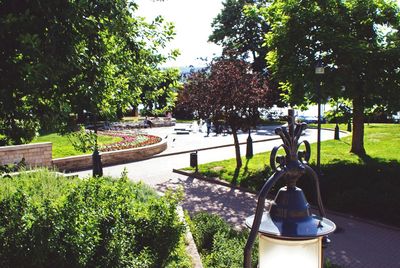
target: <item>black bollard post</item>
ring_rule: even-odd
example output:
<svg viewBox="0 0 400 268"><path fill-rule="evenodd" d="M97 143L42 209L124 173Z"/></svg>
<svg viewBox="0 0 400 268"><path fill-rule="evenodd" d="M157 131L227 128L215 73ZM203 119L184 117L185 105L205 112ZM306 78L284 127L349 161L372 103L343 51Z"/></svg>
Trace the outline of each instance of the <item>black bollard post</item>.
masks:
<svg viewBox="0 0 400 268"><path fill-rule="evenodd" d="M351 121L349 118L347 125L347 131L350 132L352 131Z"/></svg>
<svg viewBox="0 0 400 268"><path fill-rule="evenodd" d="M340 140L339 133L339 127L337 123L336 124L334 132L334 139L336 140Z"/></svg>

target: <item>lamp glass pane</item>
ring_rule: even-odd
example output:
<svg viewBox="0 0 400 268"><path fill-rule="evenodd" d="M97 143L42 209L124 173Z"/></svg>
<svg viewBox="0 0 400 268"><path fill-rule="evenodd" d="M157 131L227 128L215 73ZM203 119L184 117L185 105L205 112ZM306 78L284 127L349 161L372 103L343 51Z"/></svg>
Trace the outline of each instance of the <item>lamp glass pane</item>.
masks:
<svg viewBox="0 0 400 268"><path fill-rule="evenodd" d="M305 268L321 268L322 260L322 237L308 240L286 240L276 239L260 235L259 244L259 268L278 268L276 267L284 268L288 267Z"/></svg>

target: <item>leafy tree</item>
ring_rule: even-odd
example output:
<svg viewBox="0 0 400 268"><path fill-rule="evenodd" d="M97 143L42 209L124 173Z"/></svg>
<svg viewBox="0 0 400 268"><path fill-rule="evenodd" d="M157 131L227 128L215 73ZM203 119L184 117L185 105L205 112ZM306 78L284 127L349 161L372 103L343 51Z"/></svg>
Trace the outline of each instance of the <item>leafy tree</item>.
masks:
<svg viewBox="0 0 400 268"><path fill-rule="evenodd" d="M348 123L350 119L351 121L352 112L351 101L348 100L343 98L340 98L336 99L331 99L330 98L329 103L332 108L331 110L327 111L326 111L324 115L329 122L340 123Z"/></svg>
<svg viewBox="0 0 400 268"><path fill-rule="evenodd" d="M44 0L24 1L2 0L0 5L0 133L7 137L7 143L23 143L31 140L39 126L53 126L59 130L64 129L70 114L82 114L86 112L92 114L95 121L99 118L114 118L119 110L125 111L132 104L139 104L143 86L163 78L159 66L169 58L174 58L177 54L176 50L165 56L159 52L174 35L174 26L158 17L152 22L148 23L142 18L133 16L137 5L126 0L88 1L57 0L48 2Z"/></svg>
<svg viewBox="0 0 400 268"><path fill-rule="evenodd" d="M390 103L394 106L398 105L399 83L400 52L399 45L399 9L395 1L385 0L372 0L360 1L356 0L336 1L291 1L277 0L261 10L272 28L266 35L266 42L271 50L267 56L267 61L275 79L280 81L280 87L285 91L287 99L291 104L304 103L307 99L316 102L317 97L314 90L319 82L314 73L314 68L319 60L323 61L325 68L321 95L324 100L329 96L335 98L340 96L351 99L353 107L353 127L351 152L361 155L365 154L363 138L364 134L364 108L377 103ZM345 86L345 91L341 91L342 86Z"/></svg>
<svg viewBox="0 0 400 268"><path fill-rule="evenodd" d="M263 6L267 2L264 0L227 0L223 2L223 8L212 23L213 33L209 36L209 40L217 44L222 46L225 51L235 51L240 56L244 58L248 57L249 52L254 62L252 66L255 71L262 72L266 72L266 64L265 59L267 51L267 47L263 45L265 32L269 31L269 27L264 18L257 13L254 8Z"/></svg>
<svg viewBox="0 0 400 268"><path fill-rule="evenodd" d="M34 136L39 127L40 121L45 121L52 114L57 114L53 111L63 109L55 96L59 94L59 89L64 87L68 83L70 64L69 59L73 52L73 33L72 21L68 18L75 15L66 0L44 1L5 1L0 1L0 129L0 133L6 135L6 144L18 144L29 142Z"/></svg>
<svg viewBox="0 0 400 268"><path fill-rule="evenodd" d="M247 129L255 125L259 117L259 108L267 107L272 105L273 93L269 88L266 79L260 74L251 70L251 66L246 61L222 58L215 61L206 69L192 74L184 85L184 89L179 96L179 101L181 106L194 110L200 118L205 118L212 117L214 122L222 120L230 127L233 135L236 155L237 170L241 167L242 163L240 153L239 143L237 134L239 129Z"/></svg>
<svg viewBox="0 0 400 268"><path fill-rule="evenodd" d="M128 6L127 1L121 0L94 6L90 3L84 2L78 9L82 11L79 17L88 18L79 25L79 66L80 74L73 84L74 99L72 108L76 112L87 111L95 115L111 118L117 114L117 109L125 110L131 105L139 104L142 90L147 84L156 82L164 79L162 72L157 66L168 58L158 52L173 35L173 25L164 23L162 18L158 17L151 23L146 23L144 19L131 17L131 12L135 11L136 5ZM155 96L146 95L147 99Z"/></svg>
<svg viewBox="0 0 400 268"><path fill-rule="evenodd" d="M181 89L182 85L179 81L180 75L179 69L173 68L168 68L160 71L160 77L157 77L156 82L142 87L141 99L144 106L144 115L163 115L174 108L178 93L179 89Z"/></svg>

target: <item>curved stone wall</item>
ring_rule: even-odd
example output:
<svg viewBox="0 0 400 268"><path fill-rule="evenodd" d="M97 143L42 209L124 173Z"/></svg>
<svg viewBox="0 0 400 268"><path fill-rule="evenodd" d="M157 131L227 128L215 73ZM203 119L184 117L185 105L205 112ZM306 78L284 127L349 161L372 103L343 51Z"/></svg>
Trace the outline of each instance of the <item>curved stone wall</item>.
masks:
<svg viewBox="0 0 400 268"><path fill-rule="evenodd" d="M103 166L107 166L132 162L145 159L150 157L163 151L167 148L167 140L164 138L161 142L147 146L143 147L121 150L100 153L102 161ZM58 170L63 171L76 171L80 170L89 169L92 167L92 155L83 155L79 156L74 156L62 158L53 159L52 163Z"/></svg>
<svg viewBox="0 0 400 268"><path fill-rule="evenodd" d="M26 164L31 167L42 166L48 167L51 166L52 156L52 146L51 142L46 142L42 143L36 143L20 145L6 146L0 146L0 165L14 164L20 162L23 158Z"/></svg>

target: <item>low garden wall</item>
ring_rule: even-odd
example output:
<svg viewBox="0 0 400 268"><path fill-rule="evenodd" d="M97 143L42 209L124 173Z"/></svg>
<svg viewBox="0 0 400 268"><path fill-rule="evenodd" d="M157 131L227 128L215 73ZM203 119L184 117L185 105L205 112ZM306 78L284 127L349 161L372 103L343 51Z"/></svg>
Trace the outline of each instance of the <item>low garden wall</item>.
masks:
<svg viewBox="0 0 400 268"><path fill-rule="evenodd" d="M159 153L163 151L167 148L167 140L163 139L162 141L156 144L151 145L143 147L121 150L100 153L103 166L115 165L135 161L142 160L151 156ZM92 155L83 155L79 156L75 156L62 158L53 159L52 163L58 170L63 171L75 171L79 170L88 169L92 167Z"/></svg>
<svg viewBox="0 0 400 268"><path fill-rule="evenodd" d="M17 164L23 159L27 166L35 167L40 166L50 167L52 163L52 142L46 142L44 143L39 143L20 145L8 146L4 146L0 147L0 165Z"/></svg>
<svg viewBox="0 0 400 268"><path fill-rule="evenodd" d="M52 142L47 142L45 143L40 143L0 147L0 165L17 164L23 159L28 167L49 167L53 166L62 171L74 171L86 169L90 169L92 166L92 155L86 155L74 156L62 158L52 159ZM163 139L161 142L143 147L105 152L100 153L103 166L108 166L142 160L149 157L164 151L167 147L167 140Z"/></svg>

